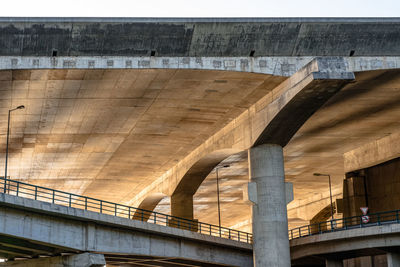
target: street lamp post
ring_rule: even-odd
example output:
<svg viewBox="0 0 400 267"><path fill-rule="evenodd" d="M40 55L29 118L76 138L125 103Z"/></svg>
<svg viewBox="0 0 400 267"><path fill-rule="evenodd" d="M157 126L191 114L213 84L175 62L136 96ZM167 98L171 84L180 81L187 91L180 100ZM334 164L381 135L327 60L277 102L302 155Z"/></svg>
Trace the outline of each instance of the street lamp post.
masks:
<svg viewBox="0 0 400 267"><path fill-rule="evenodd" d="M216 171L217 187L217 195L218 211L219 227L219 231L221 236L221 221L220 206L220 202L219 185L219 181L218 170L222 168L227 168L231 166L229 165L222 165L224 166L216 167Z"/></svg>
<svg viewBox="0 0 400 267"><path fill-rule="evenodd" d="M316 176L327 176L329 181L329 185L330 197L331 213L332 221L334 218L334 213L333 204L332 197L331 182L331 178L329 174L314 173L313 175Z"/></svg>
<svg viewBox="0 0 400 267"><path fill-rule="evenodd" d="M7 175L8 160L9 146L9 140L10 122L11 112L18 109L23 109L26 107L23 105L21 105L17 107L8 111L8 122L7 133L6 150L5 167L4 185L4 193L6 193Z"/></svg>

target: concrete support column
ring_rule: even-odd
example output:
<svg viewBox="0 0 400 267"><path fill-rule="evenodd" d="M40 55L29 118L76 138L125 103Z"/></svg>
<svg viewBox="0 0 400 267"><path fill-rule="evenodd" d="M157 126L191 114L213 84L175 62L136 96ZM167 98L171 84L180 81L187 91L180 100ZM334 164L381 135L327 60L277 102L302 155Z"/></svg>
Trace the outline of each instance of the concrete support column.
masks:
<svg viewBox="0 0 400 267"><path fill-rule="evenodd" d="M327 259L326 262L326 267L341 267L345 266L343 264L343 260L332 260L328 259L330 260Z"/></svg>
<svg viewBox="0 0 400 267"><path fill-rule="evenodd" d="M4 266L23 267L27 266L34 267L95 267L102 267L106 265L106 261L105 260L104 255L100 254L88 253L84 253L80 254L64 256L59 256L44 258L33 259L25 260L11 261L0 263L0 266Z"/></svg>
<svg viewBox="0 0 400 267"><path fill-rule="evenodd" d="M257 267L288 267L291 265L288 235L288 224L285 192L284 171L283 151L281 145L265 144L249 149L249 165L251 181L255 183L257 188L255 198L256 200L252 210L253 232L253 249L254 265Z"/></svg>
<svg viewBox="0 0 400 267"><path fill-rule="evenodd" d="M198 220L194 220L193 209L193 194L185 194L179 193L171 195L171 215L173 216L190 220L191 221L180 220L173 218L169 222L169 226L192 231L197 232L198 230Z"/></svg>
<svg viewBox="0 0 400 267"><path fill-rule="evenodd" d="M387 259L388 267L400 267L400 254L398 253L388 253L387 255Z"/></svg>
<svg viewBox="0 0 400 267"><path fill-rule="evenodd" d="M177 194L173 194L171 197L171 215L174 216L183 218L191 220L193 220L193 195L189 194L185 194L179 193Z"/></svg>

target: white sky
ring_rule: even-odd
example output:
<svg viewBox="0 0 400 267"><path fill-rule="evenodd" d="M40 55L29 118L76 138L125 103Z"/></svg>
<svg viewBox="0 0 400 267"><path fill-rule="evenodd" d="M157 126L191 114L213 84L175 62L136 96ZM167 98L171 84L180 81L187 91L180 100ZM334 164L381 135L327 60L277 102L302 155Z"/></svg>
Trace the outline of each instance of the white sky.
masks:
<svg viewBox="0 0 400 267"><path fill-rule="evenodd" d="M36 17L40 16L49 17L400 17L400 0L194 0L73 0L1 0L0 16L5 17L21 16Z"/></svg>

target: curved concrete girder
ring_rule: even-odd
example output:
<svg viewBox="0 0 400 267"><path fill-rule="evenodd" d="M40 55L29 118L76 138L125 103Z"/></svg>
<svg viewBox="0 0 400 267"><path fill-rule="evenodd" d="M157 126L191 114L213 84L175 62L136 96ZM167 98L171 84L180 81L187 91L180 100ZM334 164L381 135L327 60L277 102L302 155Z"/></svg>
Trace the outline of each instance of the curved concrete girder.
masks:
<svg viewBox="0 0 400 267"><path fill-rule="evenodd" d="M166 197L168 196L162 193L154 193L149 195L141 202L142 203L138 206L138 210L136 210L132 218L133 219L135 219L143 221L148 221L152 212L159 202Z"/></svg>
<svg viewBox="0 0 400 267"><path fill-rule="evenodd" d="M213 151L221 149L232 149L245 150L255 145L270 143L285 145L302 124L321 106L331 97L348 83L352 82L355 78L354 73L348 71L346 61L339 57L332 58L317 58L308 64L272 90L266 95L199 146L183 160L178 163L134 198L130 203L135 203L151 192L162 192L171 196L186 173L197 161ZM309 102L308 97L317 102L308 106ZM274 134L275 129L280 134ZM280 125L284 130L279 130Z"/></svg>
<svg viewBox="0 0 400 267"><path fill-rule="evenodd" d="M327 230L327 224L315 225L312 224L318 224L318 223L327 221L330 217L331 219L331 205L329 204L326 206L317 213L310 221L311 227L311 231L314 233L316 233L320 231L323 231Z"/></svg>
<svg viewBox="0 0 400 267"><path fill-rule="evenodd" d="M191 167L182 178L171 196L171 215L174 216L181 217L189 219L194 219L193 210L193 196L204 180L215 167L223 160L229 156L236 153L240 152L240 150L232 149L223 149L221 150L213 151L205 156L199 160L193 165Z"/></svg>
<svg viewBox="0 0 400 267"><path fill-rule="evenodd" d="M272 116L271 120L253 145L256 146L263 144L278 144L283 147L286 145L298 130L321 106L349 82L355 79L354 74L350 72L338 73L326 73L320 72L318 73L311 73L302 81L307 83L305 86L302 84L297 85L288 90L272 103L268 107Z"/></svg>

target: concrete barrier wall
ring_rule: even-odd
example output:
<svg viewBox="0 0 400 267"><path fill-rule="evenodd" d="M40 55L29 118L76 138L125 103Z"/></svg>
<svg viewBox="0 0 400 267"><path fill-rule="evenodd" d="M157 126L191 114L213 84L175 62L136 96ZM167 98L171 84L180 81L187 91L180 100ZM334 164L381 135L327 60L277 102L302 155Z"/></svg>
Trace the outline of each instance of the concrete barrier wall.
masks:
<svg viewBox="0 0 400 267"><path fill-rule="evenodd" d="M252 249L251 245L221 238L208 236L179 229L167 227L86 211L8 195L0 194L0 234L34 241L68 250L81 252L85 251L108 254L124 254L160 257L183 258L201 262L205 262L217 264L226 264L234 266L252 266Z"/></svg>

